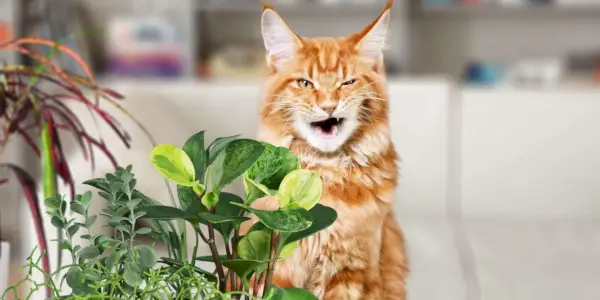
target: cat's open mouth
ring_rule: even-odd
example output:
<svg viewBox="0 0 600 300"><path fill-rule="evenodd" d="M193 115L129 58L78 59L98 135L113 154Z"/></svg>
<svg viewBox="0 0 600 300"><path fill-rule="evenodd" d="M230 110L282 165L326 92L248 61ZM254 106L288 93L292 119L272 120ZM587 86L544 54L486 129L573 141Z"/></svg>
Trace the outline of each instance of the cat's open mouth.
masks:
<svg viewBox="0 0 600 300"><path fill-rule="evenodd" d="M338 134L339 128L343 123L345 119L343 118L331 118L324 120L310 123L311 127L315 130L320 134L328 136L333 136Z"/></svg>

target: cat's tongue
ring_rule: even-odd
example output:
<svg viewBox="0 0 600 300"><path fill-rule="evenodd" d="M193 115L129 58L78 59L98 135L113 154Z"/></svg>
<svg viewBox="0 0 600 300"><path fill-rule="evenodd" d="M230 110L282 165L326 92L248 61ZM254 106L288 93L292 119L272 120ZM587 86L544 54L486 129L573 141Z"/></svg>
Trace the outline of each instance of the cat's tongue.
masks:
<svg viewBox="0 0 600 300"><path fill-rule="evenodd" d="M337 135L338 131L338 127L337 125L326 129L320 127L316 127L315 129L319 135L328 137L329 136L333 136Z"/></svg>
<svg viewBox="0 0 600 300"><path fill-rule="evenodd" d="M336 136L339 130L339 125L342 123L343 119L334 118L330 118L325 120L311 123L311 126L319 135L327 137L330 136Z"/></svg>

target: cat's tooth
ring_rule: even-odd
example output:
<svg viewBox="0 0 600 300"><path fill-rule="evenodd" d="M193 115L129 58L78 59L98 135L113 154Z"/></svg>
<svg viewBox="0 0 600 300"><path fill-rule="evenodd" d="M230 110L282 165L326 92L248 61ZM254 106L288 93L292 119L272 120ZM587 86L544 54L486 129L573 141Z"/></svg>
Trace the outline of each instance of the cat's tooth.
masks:
<svg viewBox="0 0 600 300"><path fill-rule="evenodd" d="M339 130L338 127L339 126L333 126L332 133L332 135L337 135Z"/></svg>

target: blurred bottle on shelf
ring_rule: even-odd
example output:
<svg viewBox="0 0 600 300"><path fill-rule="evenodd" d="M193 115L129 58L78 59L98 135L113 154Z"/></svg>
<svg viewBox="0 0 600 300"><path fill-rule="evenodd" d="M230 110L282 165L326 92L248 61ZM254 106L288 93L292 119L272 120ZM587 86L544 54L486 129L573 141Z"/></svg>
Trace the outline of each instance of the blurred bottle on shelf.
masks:
<svg viewBox="0 0 600 300"><path fill-rule="evenodd" d="M472 61L467 64L463 77L464 81L469 84L486 86L490 86L498 84L502 78L502 70L499 64L495 63L488 62L482 61Z"/></svg>
<svg viewBox="0 0 600 300"><path fill-rule="evenodd" d="M424 7L431 6L438 6L442 5L446 6L458 4L457 3L455 0L422 0L422 2L421 2Z"/></svg>
<svg viewBox="0 0 600 300"><path fill-rule="evenodd" d="M199 67L200 76L212 78L227 79L236 78L240 79L259 78L265 76L266 65L263 46L257 46L246 44L240 45L229 45L216 50L211 57L207 64L201 64Z"/></svg>
<svg viewBox="0 0 600 300"><path fill-rule="evenodd" d="M181 38L178 26L173 22L166 18L156 16L132 17L117 17L110 22L107 38L108 70L110 75L132 77L179 77L183 75L184 65L183 49L184 44Z"/></svg>

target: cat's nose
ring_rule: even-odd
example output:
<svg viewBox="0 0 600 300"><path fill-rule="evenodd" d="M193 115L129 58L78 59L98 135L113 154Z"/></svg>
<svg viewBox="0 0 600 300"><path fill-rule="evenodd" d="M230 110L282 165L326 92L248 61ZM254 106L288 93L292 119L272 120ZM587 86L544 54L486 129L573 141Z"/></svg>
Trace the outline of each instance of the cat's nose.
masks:
<svg viewBox="0 0 600 300"><path fill-rule="evenodd" d="M329 115L332 115L335 110L337 106L337 104L335 103L322 103L324 104L320 104L319 107L320 108Z"/></svg>

